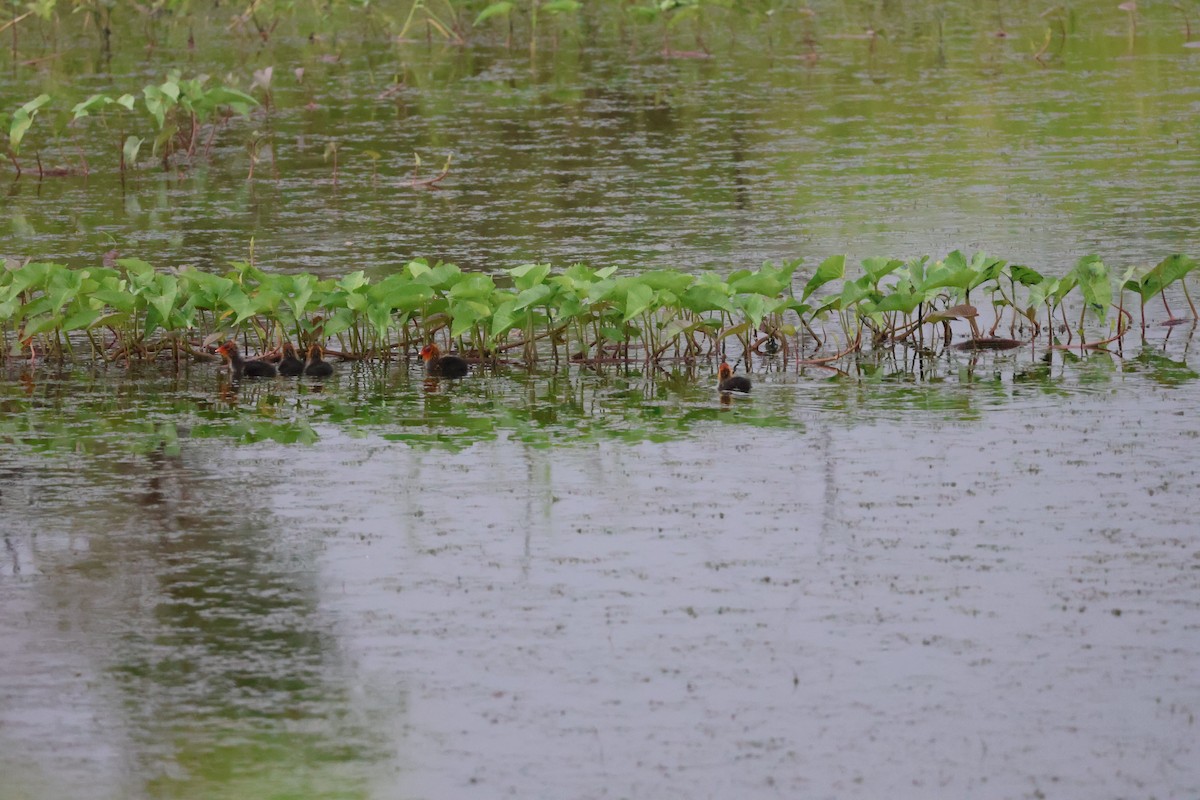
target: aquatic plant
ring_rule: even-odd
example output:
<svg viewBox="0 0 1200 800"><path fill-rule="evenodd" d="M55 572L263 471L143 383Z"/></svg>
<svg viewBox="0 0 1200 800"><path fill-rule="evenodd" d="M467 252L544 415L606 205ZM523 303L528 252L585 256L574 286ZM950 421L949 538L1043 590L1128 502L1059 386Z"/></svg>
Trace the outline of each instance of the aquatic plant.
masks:
<svg viewBox="0 0 1200 800"><path fill-rule="evenodd" d="M23 104L12 113L10 117L0 119L0 124L6 123L8 135L7 154L19 177L22 171L18 158L24 138L29 131L42 108L51 102L51 95L43 93L37 97Z"/></svg>
<svg viewBox="0 0 1200 800"><path fill-rule="evenodd" d="M576 0L528 0L528 13L530 21L530 56L535 56L538 36L539 14L546 14L554 16L563 16L580 11L582 4ZM475 18L473 26L477 28L489 19L504 19L507 24L506 46L511 47L513 32L513 15L520 7L512 0L499 0L485 7Z"/></svg>
<svg viewBox="0 0 1200 800"><path fill-rule="evenodd" d="M184 78L179 70L171 70L163 81L147 84L136 94L94 94L71 106L69 124L76 130L89 118L98 119L103 128L110 129L109 113L120 113L117 125L121 172L133 167L143 144L150 140L153 151L165 168L174 153L183 153L190 162L200 146L203 127L208 125L208 132L202 144L205 156L210 155L217 132L232 115L245 115L260 103L252 96L226 85L206 86L207 76ZM22 171L18 158L23 141L41 111L63 103L65 99L44 93L19 107L8 118L0 117L0 125L8 130L8 155L19 176ZM68 174L75 170L61 170L56 174ZM51 174L39 168L39 175ZM82 171L87 171L86 160Z"/></svg>
<svg viewBox="0 0 1200 800"><path fill-rule="evenodd" d="M334 392L308 381L229 383L207 371L171 374L149 366L124 373L78 371L53 376L39 369L21 369L16 380L0 382L0 442L43 453L58 452L98 454L132 452L177 455L186 439L217 439L240 443L312 444L333 430L377 437L413 447L458 450L482 441L510 438L535 446L617 440L632 442L673 440L702 425L743 425L803 432L804 424L771 403L745 403L729 408L713 403L713 393L694 370L652 374L632 371L601 374L593 370L547 375L511 374L511 380L460 382L454 387L427 383L422 372L400 373L380 367L347 371Z"/></svg>
<svg viewBox="0 0 1200 800"><path fill-rule="evenodd" d="M693 57L705 58L709 56L709 49L703 38L704 22L711 8L727 8L729 5L713 0L652 0L652 2L629 5L628 11L640 23L658 26L662 42L662 54L668 57ZM690 22L698 51L679 51L672 48L672 32Z"/></svg>
<svg viewBox="0 0 1200 800"><path fill-rule="evenodd" d="M542 361L633 362L693 361L733 350L744 353L778 349L798 364L829 364L866 346L902 346L915 336L919 346L950 346L954 320L969 326L968 347L995 349L1031 342L1043 329L1037 318L1045 310L1047 342L1051 345L1056 313L1070 336L1065 303L1078 294L1080 346L1096 347L1126 335L1128 313L1119 302L1115 335L1101 342L1084 343L1085 316L1090 310L1099 324L1106 324L1114 296L1110 271L1097 256L1086 256L1058 279L978 252L969 259L957 250L942 260L867 258L858 277L846 278L844 255L824 259L795 295L794 280L800 260L721 275L661 270L619 275L616 267L596 269L577 264L556 272L549 264L526 264L494 275L465 272L453 264L412 260L393 274L374 282L361 270L336 279L266 272L250 261L233 262L223 275L190 268L160 270L137 258L118 259L112 266L77 268L50 262L9 263L0 276L0 333L10 356L31 351L62 359L79 358L81 350L103 361L208 357L205 345L211 339L236 336L260 351L274 348L280 331L302 344L336 342L335 354L354 359L408 358L423 343L441 336L478 360L518 358L530 366ZM1196 263L1185 255L1172 255L1136 279L1128 272L1117 292L1134 291L1145 301L1190 274ZM988 298L994 322L986 336L976 322L981 314L971 293ZM994 338L1007 310L1012 339ZM818 291L840 280L840 289L818 298ZM825 351L805 354L810 341Z"/></svg>
<svg viewBox="0 0 1200 800"><path fill-rule="evenodd" d="M461 44L466 43L462 33L457 9L451 0L443 0L435 7L425 0L413 0L408 13L397 35L398 40L406 40L417 25L424 21L426 38L431 38L433 30L445 39Z"/></svg>
<svg viewBox="0 0 1200 800"><path fill-rule="evenodd" d="M1175 318L1166 303L1165 289L1178 280L1192 312L1192 319L1197 319L1197 311L1188 291L1184 277L1196 267L1196 263L1187 256L1177 254L1168 257L1137 279L1127 274L1121 282L1122 291L1128 290L1137 293L1141 302L1141 316L1143 329L1145 325L1145 303L1156 294L1160 295L1169 317L1168 323L1180 321Z"/></svg>

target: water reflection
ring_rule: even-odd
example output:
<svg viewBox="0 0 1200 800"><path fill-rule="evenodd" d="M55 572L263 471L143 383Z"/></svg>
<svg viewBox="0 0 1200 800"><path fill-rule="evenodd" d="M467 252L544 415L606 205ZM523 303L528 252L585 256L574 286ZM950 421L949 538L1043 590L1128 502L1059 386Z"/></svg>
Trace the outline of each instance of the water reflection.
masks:
<svg viewBox="0 0 1200 800"><path fill-rule="evenodd" d="M863 588L895 585L897 567L875 545L900 546L894 514L907 514L906 531L968 512L964 493L1010 487L987 504L1034 514L960 525L945 540L978 536L960 556L972 560L1008 536L1046 523L1024 494L1042 486L1011 465L1058 458L1051 497L1058 499L1072 463L1094 464L1131 418L1190 399L1200 377L1187 363L1188 330L1153 329L1126 354L1026 347L1000 353L896 347L844 360L840 373L797 364L779 354L753 359L754 393L739 399L715 391L715 364L590 364L529 371L510 366L476 369L466 381L430 380L416 361L343 366L331 380L230 381L214 367L117 369L10 364L0 381L0 603L1 673L11 678L0 690L0 771L30 796L86 796L89 786L117 787L115 795L170 798L389 797L410 771L437 785L414 796L455 796L483 765L494 775L527 763L528 754L506 750L493 725L538 696L535 728L560 712L541 689L557 680L562 696L584 697L566 674L645 647L646 635L622 630L620 620L666 619L662 641L678 641L677 621L737 619L747 590L765 593L793 621L801 594L770 594L810 563L803 604L831 602L844 622L870 618L870 647L877 646L883 600ZM1176 431L1161 454L1133 438L1164 484L1187 468L1188 422L1172 415ZM653 575L670 576L664 586L688 586L647 615L640 609ZM1185 527L1174 499L1162 505L1154 525ZM764 575L796 547L816 549L764 582ZM1094 474L1074 473L1076 497L1094 498ZM930 494L909 478L914 463L936 475ZM777 711L778 691L763 687L765 725ZM637 680L624 678L606 690L624 703ZM1077 412L1084 415L1056 440L1040 438ZM595 603L584 626L568 610L567 603ZM541 747L577 741L557 729ZM703 593L691 586L697 575L717 577ZM756 552L764 529L782 541ZM735 584L711 562L744 571ZM566 769L556 785L568 788L580 773ZM617 632L615 645L595 635L596 626ZM706 630L702 648L730 637ZM681 582L679 559L699 563ZM947 580L941 563L923 581ZM920 563L927 539L905 556ZM876 455L890 436L891 456Z"/></svg>
<svg viewBox="0 0 1200 800"><path fill-rule="evenodd" d="M129 728L138 732L145 761L141 770L154 797L205 796L216 790L248 797L255 790L277 793L281 784L300 791L326 791L333 786L311 786L312 780L329 781L328 763L371 760L372 741L360 722L344 718L350 688L340 670L335 638L318 612L311 544L287 553L288 538L260 507L259 492L293 492L297 490L270 478L250 482L207 480L202 501L205 515L189 517L173 536L164 532L151 540L134 572L156 578L152 609L132 622L117 641L113 672L130 701L125 704ZM132 567L128 553L121 556L122 569ZM354 781L340 789L354 795Z"/></svg>
<svg viewBox="0 0 1200 800"><path fill-rule="evenodd" d="M533 445L613 438L632 441L684 436L698 424L718 418L731 423L799 430L812 418L832 413L839 424L936 411L976 420L986 407L1007 403L1032 388L1050 396L1097 390L1100 385L1146 380L1174 386L1197 378L1187 359L1192 330L1179 327L1160 329L1134 353L1034 345L1006 351L934 351L920 346L883 348L828 364L811 364L778 354L738 362L754 378L755 392L746 402L725 405L716 390L712 364L662 364L646 370L642 364L592 363L529 371L516 366L478 366L467 380L429 378L415 363L345 364L329 380L291 379L229 381L227 374L206 365L176 373L148 365L128 372L10 365L9 380L0 381L0 437L23 448L103 454L129 452L167 457L178 452L182 440L216 438L251 444L267 441L298 444L317 442L326 426L416 446L462 448L479 441L514 437Z"/></svg>
<svg viewBox="0 0 1200 800"><path fill-rule="evenodd" d="M69 693L77 680L89 683L90 710L115 745L132 781L130 797L243 797L287 795L363 796L363 768L381 753L377 731L348 711L352 684L327 620L320 611L314 561L321 549L311 531L295 535L275 521L270 497L307 491L289 483L287 475L260 473L251 463L217 471L202 451L162 442L148 452L95 454L73 471L4 444L4 459L19 475L9 486L26 489L42 500L23 509L5 535L6 565L0 572L0 595L19 600L27 614L6 639L15 653L36 654L37 677L28 677L21 693L0 690L0 716L34 715L43 695ZM33 762L11 766L16 786L46 770L64 784L65 796L84 796L89 778L68 748L65 753L35 752ZM403 712L403 696L379 699L393 714ZM22 576L37 581L26 590L16 580ZM7 508L14 501L7 491L0 500ZM352 775L338 766L358 763Z"/></svg>
<svg viewBox="0 0 1200 800"><path fill-rule="evenodd" d="M723 46L706 62L628 56L626 48L566 47L532 69L522 53L488 48L400 48L363 42L335 65L322 63L311 44L280 36L247 60L219 35L193 59L195 71L224 75L234 63L246 74L292 57L307 68L304 81L276 85L274 114L231 124L217 140L214 158L179 173L140 169L121 182L109 151L92 153L95 169L87 179L22 180L9 185L9 225L0 241L2 251L88 263L113 246L155 262L216 267L247 254L252 237L260 262L274 269L343 275L347 259L377 275L412 257L446 258L468 269L504 268L529 259L705 269L850 250L852 255L913 254L977 246L1032 265L1070 263L1081 250L1095 250L1115 264L1137 263L1186 246L1198 203L1193 193L1164 191L1157 176L1172 173L1180 186L1195 182L1194 163L1178 157L1196 82L1170 22L1140 32L1133 68L1117 60L1126 47L1108 36L1101 15L1081 15L1051 71L1016 50L1027 32L1039 41L1047 23L1039 19L1015 38L982 37L978 10L961 3L943 14L906 6L879 12L878 20L792 20L790 41L776 53L762 46ZM109 74L85 53L70 48L47 69L106 91L113 83L136 92L147 76L145 62L119 52ZM429 167L454 154L451 176L437 193L406 188L416 152ZM378 64L395 64L403 87L383 98ZM248 182L250 138L270 136L254 179ZM19 78L0 73L0 94L20 98L27 85ZM830 35L887 29L883 44ZM341 154L337 186L323 152L335 141ZM1102 202L1092 188L1099 183L1121 188ZM802 53L819 47L821 59L805 63ZM1166 23L1172 10L1144 11Z"/></svg>

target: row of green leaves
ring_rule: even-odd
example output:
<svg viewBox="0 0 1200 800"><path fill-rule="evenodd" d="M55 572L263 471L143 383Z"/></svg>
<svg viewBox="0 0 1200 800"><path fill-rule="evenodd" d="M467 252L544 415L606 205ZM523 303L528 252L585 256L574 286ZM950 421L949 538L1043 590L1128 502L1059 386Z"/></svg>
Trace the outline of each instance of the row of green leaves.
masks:
<svg viewBox="0 0 1200 800"><path fill-rule="evenodd" d="M138 95L127 93L116 95L94 94L70 107L69 113L59 115L53 126L55 135L61 135L67 125L77 125L86 117L99 117L103 126L119 130L123 165L135 165L142 145L151 140L153 155L166 160L179 146L194 152L200 124L216 124L229 112L245 115L258 104L258 100L243 92L225 85L207 86L207 75L184 79L179 70L172 70L164 81L145 85ZM8 151L14 159L19 156L24 139L39 115L52 110L64 100L44 93L22 105L9 115L0 114L0 129L8 128Z"/></svg>
<svg viewBox="0 0 1200 800"><path fill-rule="evenodd" d="M191 268L159 270L139 259L121 259L110 267L74 268L51 262L9 263L0 275L0 326L22 343L39 340L46 349L71 351L70 336L90 339L94 353L150 354L199 336L242 333L267 349L283 338L337 340L342 351L361 357L379 357L442 333L481 353L522 349L527 362L552 349L592 357L637 351L634 357L697 356L724 347L730 338L748 348L759 333L783 338L834 320L843 327L847 341L859 337L862 326L889 334L950 317L973 293L987 295L999 316L1007 309L1033 323L1042 310L1051 316L1073 292L1081 296L1081 316L1089 309L1099 321L1110 319L1115 297L1131 290L1144 303L1195 269L1194 259L1174 254L1152 268L1126 270L1114 291L1111 272L1097 256L1083 257L1069 273L1056 278L979 253L969 258L956 250L943 260L868 258L859 277L846 279L844 255L827 257L800 286L793 282L800 260L721 275L657 270L619 276L616 266L597 270L578 264L556 272L547 264L526 264L498 275L464 272L453 264L413 260L393 274L374 282L361 270L337 279L269 273L247 262L237 262L223 275ZM818 297L818 290L840 280L840 291ZM111 334L98 341L97 330Z"/></svg>

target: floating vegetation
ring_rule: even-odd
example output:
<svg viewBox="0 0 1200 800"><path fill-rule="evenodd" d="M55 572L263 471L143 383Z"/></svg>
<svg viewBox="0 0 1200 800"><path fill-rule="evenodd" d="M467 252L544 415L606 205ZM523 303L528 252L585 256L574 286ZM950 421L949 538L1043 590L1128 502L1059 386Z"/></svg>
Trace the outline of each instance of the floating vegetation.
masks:
<svg viewBox="0 0 1200 800"><path fill-rule="evenodd" d="M332 384L308 378L234 382L207 367L176 372L167 364L133 364L129 370L56 369L50 366L12 365L0 372L0 448L120 457L127 453L176 456L186 440L216 440L240 444L310 444L333 437L368 438L423 449L460 450L481 442L511 440L538 447L606 441L636 442L676 440L717 425L769 428L802 435L813 420L850 425L923 416L964 421L981 419L988 407L1004 407L1039 394L1061 399L1131 381L1141 390L1194 383L1200 376L1183 359L1166 355L1155 342L1126 356L1049 351L1036 358L995 360L973 353L932 357L917 353L905 361L886 351L861 353L839 373L818 368L798 375L776 360L756 369L753 400L737 400L714 390L711 365L642 368L636 364L527 370L518 365L482 372L463 382L428 377L416 364L357 363L341 369Z"/></svg>
<svg viewBox="0 0 1200 800"><path fill-rule="evenodd" d="M802 284L796 278L800 260L721 275L663 270L621 275L616 267L594 269L578 264L556 272L549 264L526 264L495 275L465 272L452 264L412 260L395 273L374 282L361 270L337 279L266 272L249 261L235 262L223 276L192 268L158 269L137 258L116 259L111 266L75 268L53 262L9 262L0 276L0 329L6 358L46 357L62 361L212 360L216 341L239 338L245 349L275 357L286 341L319 346L347 360L407 360L422 346L439 338L475 362L539 363L689 363L731 353L749 357L777 353L784 364L830 365L866 349L960 347L999 350L1033 343L1043 334L1048 347L1098 349L1121 339L1133 326L1124 301L1129 292L1139 297L1143 330L1146 304L1158 294L1167 311L1165 290L1177 281L1191 306L1185 279L1196 263L1185 255L1172 255L1151 269L1130 269L1117 279L1097 256L1084 256L1069 273L1056 278L979 253L969 258L956 250L943 260L868 258L859 277L847 277L844 256L827 257ZM1087 339L1089 314L1107 333ZM980 298L993 323L987 331L980 327ZM955 345L953 322L966 327L968 339ZM840 291L817 294L840 280ZM1067 309L1073 297L1079 316Z"/></svg>
<svg viewBox="0 0 1200 800"><path fill-rule="evenodd" d="M470 382L440 382L424 378L419 372L363 364L344 371L335 391L311 381L229 383L202 369L176 374L146 364L118 374L80 370L61 371L21 368L15 380L0 380L0 443L41 452L85 452L93 455L160 452L177 456L183 440L213 439L244 444L310 444L329 436L373 437L414 447L458 450L480 442L511 438L534 447L611 440L632 442L673 440L707 423L805 430L787 401L724 405L694 373L648 376L635 371L600 375L592 371L529 375L520 371Z"/></svg>

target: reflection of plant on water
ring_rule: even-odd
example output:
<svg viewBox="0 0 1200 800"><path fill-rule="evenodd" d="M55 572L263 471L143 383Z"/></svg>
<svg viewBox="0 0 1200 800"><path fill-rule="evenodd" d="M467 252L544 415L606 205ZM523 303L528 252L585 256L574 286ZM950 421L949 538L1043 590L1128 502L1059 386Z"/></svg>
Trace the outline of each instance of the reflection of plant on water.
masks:
<svg viewBox="0 0 1200 800"><path fill-rule="evenodd" d="M618 361L534 367L503 363L478 365L466 381L428 377L417 363L363 362L346 366L332 379L232 380L224 371L206 366L175 372L164 365L138 365L126 372L11 365L0 385L0 438L39 450L177 452L183 439L219 438L239 442L311 443L333 431L425 446L460 448L479 441L510 437L536 445L613 438L633 441L674 438L712 421L803 431L814 418L843 422L933 411L977 419L984 404L1005 403L1028 389L1059 397L1118 380L1143 380L1170 387L1198 378L1186 359L1194 329L1169 328L1161 340L1129 353L1024 347L1007 352L880 348L845 357L838 365L805 365L798 369L778 355L753 361L754 399L718 397L713 362L645 364Z"/></svg>

